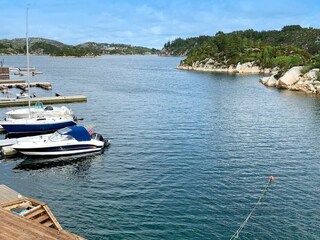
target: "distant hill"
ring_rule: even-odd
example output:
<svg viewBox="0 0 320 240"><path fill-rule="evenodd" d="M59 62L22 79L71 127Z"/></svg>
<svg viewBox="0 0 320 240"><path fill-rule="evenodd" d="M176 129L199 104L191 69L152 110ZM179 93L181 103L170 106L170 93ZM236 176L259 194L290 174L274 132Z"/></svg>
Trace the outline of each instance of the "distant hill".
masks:
<svg viewBox="0 0 320 240"><path fill-rule="evenodd" d="M94 52L99 52L100 55L110 54L111 55L117 54L122 55L132 55L136 54L140 55L157 54L161 51L154 48L151 49L149 48L138 46L133 46L126 44L117 44L111 43L113 44L103 43L88 42L86 43L80 44L75 47L89 49Z"/></svg>
<svg viewBox="0 0 320 240"><path fill-rule="evenodd" d="M159 50L152 48L152 49L144 47L127 45L128 44L118 44L98 43L90 42L77 45L68 45L57 41L41 38L29 38L29 52L32 54L44 55L59 56L74 56L78 57L89 56L96 56L108 54L127 55L145 55L158 54ZM0 40L0 54L8 54L12 55L21 54L25 54L26 49L25 38L17 38L16 39L8 40L6 39Z"/></svg>

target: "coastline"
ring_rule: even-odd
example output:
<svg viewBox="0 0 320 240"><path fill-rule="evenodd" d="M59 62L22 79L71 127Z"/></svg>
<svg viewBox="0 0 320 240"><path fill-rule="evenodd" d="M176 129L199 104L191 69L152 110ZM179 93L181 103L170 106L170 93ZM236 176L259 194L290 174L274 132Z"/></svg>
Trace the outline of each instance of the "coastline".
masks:
<svg viewBox="0 0 320 240"><path fill-rule="evenodd" d="M207 72L215 72L230 73L251 74L271 74L269 75L276 74L279 70L279 68L262 68L256 65L254 61L251 62L239 63L236 65L230 64L232 65L227 66L223 64L219 63L211 58L207 58L206 60L194 62L191 66L189 65L183 64L183 61L179 66L178 64L177 69L184 70L198 71Z"/></svg>
<svg viewBox="0 0 320 240"><path fill-rule="evenodd" d="M187 65L183 63L183 62L176 67L177 69L182 70L205 72L216 72L234 74L266 74L270 76L260 78L260 82L267 87L274 87L280 89L286 89L292 91L296 91L303 92L309 94L313 94L320 95L320 76L319 69L317 68L312 69L307 72L303 73L303 66L295 66L286 71L281 77L277 78L277 75L279 71L279 67L273 68L262 68L258 66L253 62L238 63L237 65L226 66L211 59L204 59L206 60L194 62L191 66Z"/></svg>
<svg viewBox="0 0 320 240"><path fill-rule="evenodd" d="M319 69L317 68L312 69L305 73L303 71L303 66L295 66L290 69L286 72L278 79L273 75L268 77L264 77L259 80L261 83L267 87L274 87L280 89L287 89L287 90L303 92L309 94L314 94L319 95L320 93Z"/></svg>
<svg viewBox="0 0 320 240"><path fill-rule="evenodd" d="M93 56L92 55L82 56L58 56L54 55L40 54L30 54L30 56L37 56L41 57L44 56L56 58L99 58L105 56L160 56L156 54L105 54ZM25 56L25 54L0 54L0 56Z"/></svg>

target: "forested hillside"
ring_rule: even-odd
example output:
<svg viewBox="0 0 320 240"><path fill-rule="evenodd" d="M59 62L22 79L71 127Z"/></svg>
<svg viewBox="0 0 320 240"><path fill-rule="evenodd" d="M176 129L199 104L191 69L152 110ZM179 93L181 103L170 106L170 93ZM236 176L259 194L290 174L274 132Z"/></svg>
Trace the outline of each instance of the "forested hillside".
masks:
<svg viewBox="0 0 320 240"><path fill-rule="evenodd" d="M140 54L138 55L158 54L159 50L146 48L145 47L133 46L125 44L118 44L96 43L92 42L81 44L75 46L64 44L60 42L52 40L40 38L29 38L29 49L31 54L47 55L56 56L73 56L77 57L88 56L97 56L107 54L129 55ZM0 54L25 54L26 49L25 40L26 39L20 38L19 39L7 40L0 40Z"/></svg>
<svg viewBox="0 0 320 240"><path fill-rule="evenodd" d="M281 31L263 31L259 32L251 29L244 31L237 31L230 33L219 32L214 36L200 36L196 38L181 39L181 38L166 43L160 53L164 55L188 56L182 63L187 65L210 58L215 60L223 67L227 67L233 64L254 61L258 66L271 68L274 67L279 67L285 70L292 66L313 64L313 66L319 65L317 55L320 50L320 29L307 28L303 28L298 25L284 26Z"/></svg>

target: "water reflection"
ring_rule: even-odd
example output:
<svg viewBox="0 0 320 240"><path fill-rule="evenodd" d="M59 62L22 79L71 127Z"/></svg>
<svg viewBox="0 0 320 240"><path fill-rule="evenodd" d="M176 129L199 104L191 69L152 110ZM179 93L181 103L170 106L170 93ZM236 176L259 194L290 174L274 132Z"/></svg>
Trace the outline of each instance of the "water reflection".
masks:
<svg viewBox="0 0 320 240"><path fill-rule="evenodd" d="M53 168L59 168L67 166L71 166L73 169L73 173L76 175L81 172L85 172L86 171L90 168L92 160L98 157L97 155L89 155L85 156L76 156L54 157L49 157L51 158L45 157L38 158L32 157L28 157L16 165L13 169L14 171L21 170L27 171L34 170L47 170Z"/></svg>

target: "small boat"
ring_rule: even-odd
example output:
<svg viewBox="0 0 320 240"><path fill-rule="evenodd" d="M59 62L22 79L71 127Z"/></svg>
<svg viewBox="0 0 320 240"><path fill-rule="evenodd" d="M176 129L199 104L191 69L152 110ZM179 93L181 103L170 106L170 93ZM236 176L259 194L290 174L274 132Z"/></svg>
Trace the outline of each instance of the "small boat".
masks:
<svg viewBox="0 0 320 240"><path fill-rule="evenodd" d="M21 67L17 69L20 71L34 71L37 69L34 67Z"/></svg>
<svg viewBox="0 0 320 240"><path fill-rule="evenodd" d="M77 124L72 116L62 116L60 117L42 117L38 118L18 119L8 119L4 121L0 122L0 124L8 134L25 134L46 133L53 132L57 130L68 126L73 126Z"/></svg>
<svg viewBox="0 0 320 240"><path fill-rule="evenodd" d="M15 67L9 67L9 72L19 71L19 68Z"/></svg>
<svg viewBox="0 0 320 240"><path fill-rule="evenodd" d="M11 147L25 155L32 156L61 156L81 154L93 154L102 153L104 148L109 145L109 141L104 139L100 134L94 133L90 133L85 127L81 126L73 126L69 127L66 127L57 131L49 136L50 137L28 142L19 142Z"/></svg>
<svg viewBox="0 0 320 240"><path fill-rule="evenodd" d="M28 93L24 92L22 92L17 94L16 95L16 99L19 99L28 98Z"/></svg>
<svg viewBox="0 0 320 240"><path fill-rule="evenodd" d="M29 108L24 108L13 110L6 112L6 119L17 119L28 118L30 114L31 119L32 118L36 117L37 118L49 117L60 116L71 116L73 113L70 109L64 106L58 107L56 107L49 105L45 107L39 102L37 102L34 107L31 107L29 113Z"/></svg>
<svg viewBox="0 0 320 240"><path fill-rule="evenodd" d="M25 71L19 71L18 74L15 75L25 76L29 75L30 76L34 76L39 74L43 74L43 72L37 71L33 71L29 72Z"/></svg>

